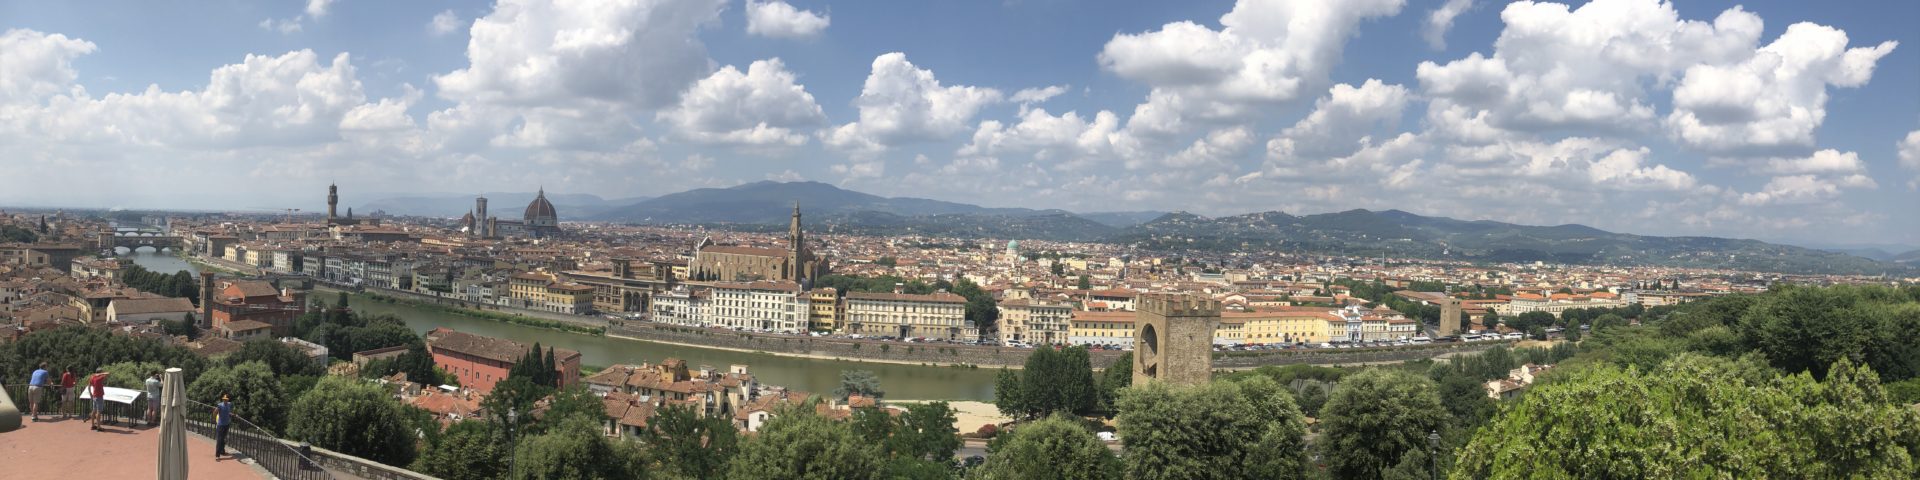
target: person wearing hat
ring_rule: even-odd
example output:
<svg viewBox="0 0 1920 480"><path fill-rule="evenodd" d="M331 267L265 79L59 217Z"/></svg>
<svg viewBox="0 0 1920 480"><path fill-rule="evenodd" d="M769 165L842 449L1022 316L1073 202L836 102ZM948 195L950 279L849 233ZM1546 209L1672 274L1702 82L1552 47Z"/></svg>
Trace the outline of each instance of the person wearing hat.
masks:
<svg viewBox="0 0 1920 480"><path fill-rule="evenodd" d="M216 460L227 455L225 447L227 434L231 420L232 402L227 394L222 394L219 402L215 407L214 413L216 428Z"/></svg>

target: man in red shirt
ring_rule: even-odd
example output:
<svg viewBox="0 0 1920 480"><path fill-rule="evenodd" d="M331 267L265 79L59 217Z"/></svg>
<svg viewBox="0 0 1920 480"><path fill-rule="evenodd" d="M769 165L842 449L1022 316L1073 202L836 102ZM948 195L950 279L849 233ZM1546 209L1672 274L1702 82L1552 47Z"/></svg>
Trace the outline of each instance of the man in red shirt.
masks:
<svg viewBox="0 0 1920 480"><path fill-rule="evenodd" d="M100 423L105 405L104 398L105 383L108 376L103 367L99 367L89 380L90 396L92 403L92 409L90 414L91 428L97 432L100 428Z"/></svg>
<svg viewBox="0 0 1920 480"><path fill-rule="evenodd" d="M77 406L75 402L77 396L76 383L76 377L70 365L64 369L61 379L61 412L63 416L73 416L77 414Z"/></svg>

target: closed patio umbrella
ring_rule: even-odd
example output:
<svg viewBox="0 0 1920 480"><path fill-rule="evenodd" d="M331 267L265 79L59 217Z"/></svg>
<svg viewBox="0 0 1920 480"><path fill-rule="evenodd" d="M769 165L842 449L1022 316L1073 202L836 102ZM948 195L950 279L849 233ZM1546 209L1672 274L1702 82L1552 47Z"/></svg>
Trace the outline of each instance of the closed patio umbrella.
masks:
<svg viewBox="0 0 1920 480"><path fill-rule="evenodd" d="M163 389L161 396L159 466L158 478L162 480L186 480L188 472L185 417L187 412L183 374L181 368L170 368L165 371Z"/></svg>

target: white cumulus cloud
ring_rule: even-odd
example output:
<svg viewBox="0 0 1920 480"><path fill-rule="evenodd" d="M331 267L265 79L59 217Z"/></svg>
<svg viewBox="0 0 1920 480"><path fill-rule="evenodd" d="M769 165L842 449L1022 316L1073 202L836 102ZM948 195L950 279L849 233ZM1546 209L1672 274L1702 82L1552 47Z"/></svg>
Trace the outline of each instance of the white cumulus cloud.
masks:
<svg viewBox="0 0 1920 480"><path fill-rule="evenodd" d="M747 32L754 35L777 38L807 38L817 36L830 25L830 16L796 8L782 0L761 1L757 0L748 0L746 4Z"/></svg>
<svg viewBox="0 0 1920 480"><path fill-rule="evenodd" d="M1789 26L1785 33L1741 63L1723 65L1707 64L1691 66L1673 93L1674 110L1665 120L1674 135L1683 145L1711 152L1736 153L1813 147L1816 129L1824 122L1828 86L1856 87L1867 83L1878 60L1892 51L1898 42L1886 41L1872 47L1847 48L1848 36L1841 30L1810 23L1799 23Z"/></svg>
<svg viewBox="0 0 1920 480"><path fill-rule="evenodd" d="M1004 95L996 89L972 86L942 85L930 70L920 68L909 62L903 53L895 52L877 56L859 97L853 100L859 111L859 120L821 132L823 141L829 145L848 151L873 153L903 142L932 140L952 135L964 130L983 106L1003 100Z"/></svg>
<svg viewBox="0 0 1920 480"><path fill-rule="evenodd" d="M754 61L745 72L728 65L695 84L683 94L678 107L661 113L660 117L674 126L679 133L699 142L748 145L785 145L796 146L806 143L808 137L796 129L817 127L826 121L821 108L778 58Z"/></svg>
<svg viewBox="0 0 1920 480"><path fill-rule="evenodd" d="M441 12L432 17L427 26L429 32L437 36L450 34L460 29L464 24L461 18L453 10L449 9Z"/></svg>

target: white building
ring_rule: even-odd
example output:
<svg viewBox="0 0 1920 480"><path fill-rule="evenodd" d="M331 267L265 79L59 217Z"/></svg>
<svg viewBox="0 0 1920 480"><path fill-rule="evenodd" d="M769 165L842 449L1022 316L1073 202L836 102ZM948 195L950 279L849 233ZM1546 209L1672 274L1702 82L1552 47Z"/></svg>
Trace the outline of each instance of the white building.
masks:
<svg viewBox="0 0 1920 480"><path fill-rule="evenodd" d="M999 315L998 341L1003 345L1018 341L1036 345L1045 345L1067 343L1073 310L1071 305L1027 299L1004 300L998 305Z"/></svg>
<svg viewBox="0 0 1920 480"><path fill-rule="evenodd" d="M709 295L707 290L690 290L683 285L672 290L653 295L650 315L651 321L667 324L689 326L703 326Z"/></svg>
<svg viewBox="0 0 1920 480"><path fill-rule="evenodd" d="M968 332L972 327L965 319L966 298L947 292L924 295L892 293L851 292L846 297L846 319L848 332L862 335L959 339L977 339L977 332Z"/></svg>
<svg viewBox="0 0 1920 480"><path fill-rule="evenodd" d="M722 327L795 333L804 332L808 326L809 299L802 295L799 284L789 281L756 281L752 282L719 282L711 288L711 299L705 311L708 323Z"/></svg>

